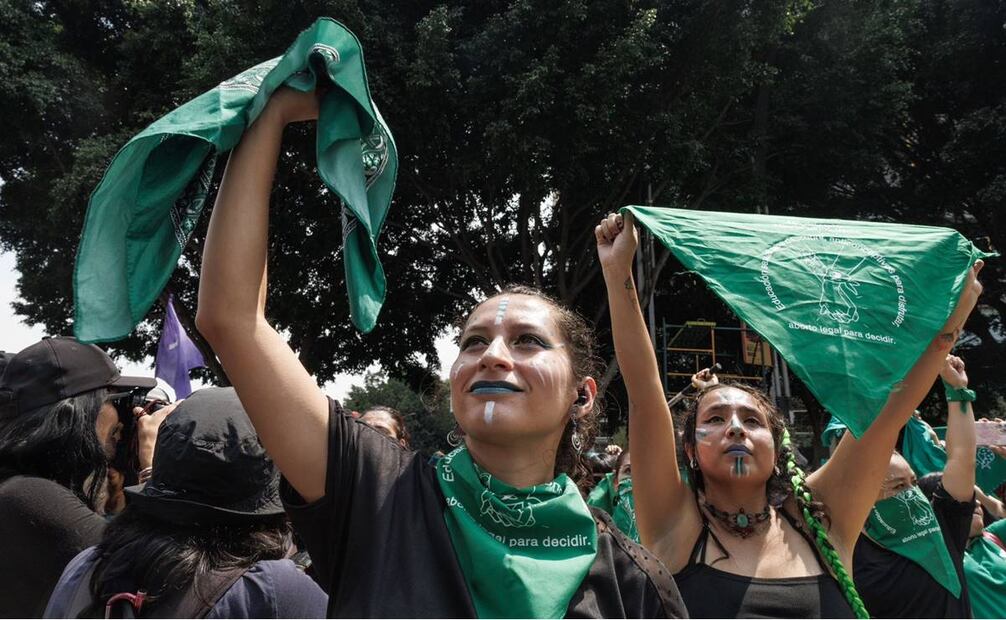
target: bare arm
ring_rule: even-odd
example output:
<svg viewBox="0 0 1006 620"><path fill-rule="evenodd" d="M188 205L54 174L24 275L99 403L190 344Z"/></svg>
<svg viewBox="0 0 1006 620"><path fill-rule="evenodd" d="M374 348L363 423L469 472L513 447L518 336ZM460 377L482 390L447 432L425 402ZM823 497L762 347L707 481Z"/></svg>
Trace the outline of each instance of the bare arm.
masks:
<svg viewBox="0 0 1006 620"><path fill-rule="evenodd" d="M997 520L1006 518L1006 505L997 498L988 496L979 488L975 486L975 495L977 500L982 506L985 512L991 515Z"/></svg>
<svg viewBox="0 0 1006 620"><path fill-rule="evenodd" d="M328 405L325 396L285 340L265 319L269 201L284 127L290 122L317 118L317 104L314 93L300 93L286 88L277 91L230 157L213 211L204 250L196 322L200 331L217 353L268 453L296 490L309 502L324 496L328 445Z"/></svg>
<svg viewBox="0 0 1006 620"><path fill-rule="evenodd" d="M640 309L632 276L632 262L637 242L637 236L631 215L621 216L611 214L595 229L598 251L607 288L616 356L630 401L629 443L632 456L634 497L637 513L637 522L643 543L665 557L661 550L669 548L675 554L682 545L675 533L698 528L699 518L690 490L681 478L678 468L673 422L666 402L656 360Z"/></svg>
<svg viewBox="0 0 1006 620"><path fill-rule="evenodd" d="M947 354L956 341L982 290L977 275L984 263L978 260L972 269L956 307L939 335L935 338L903 380L892 392L881 412L860 439L855 439L851 433L846 433L828 463L809 476L808 483L819 500L827 506L832 526L832 538L847 550L851 550L876 499L900 430L926 395L943 366Z"/></svg>
<svg viewBox="0 0 1006 620"><path fill-rule="evenodd" d="M967 502L973 500L975 484L976 444L975 423L971 402L948 402L946 443L947 461L944 471L942 482L944 488L951 497L960 502ZM942 380L953 389L967 388L968 381L963 360L953 355L948 355L941 373Z"/></svg>

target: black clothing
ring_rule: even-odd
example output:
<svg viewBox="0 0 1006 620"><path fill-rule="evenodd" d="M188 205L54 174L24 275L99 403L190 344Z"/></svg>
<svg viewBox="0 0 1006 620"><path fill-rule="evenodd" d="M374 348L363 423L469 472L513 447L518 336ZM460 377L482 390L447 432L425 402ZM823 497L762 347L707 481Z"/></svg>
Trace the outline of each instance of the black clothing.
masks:
<svg viewBox="0 0 1006 620"><path fill-rule="evenodd" d="M475 611L444 520L445 500L438 483L436 471L419 453L405 450L384 435L344 414L339 404L331 402L329 427L330 437L325 497L307 505L284 480L282 495L295 528L305 541L319 580L329 594L329 615L335 617L475 617ZM598 527L598 550L593 566L570 602L567 617L685 617L685 609L670 573L649 553L623 536L602 511L592 511Z"/></svg>
<svg viewBox="0 0 1006 620"><path fill-rule="evenodd" d="M963 567L963 563L975 502L957 502L947 492L940 483L934 492L931 503L962 586L960 599L955 597L935 580L920 565L877 544L864 535L859 538L854 551L854 578L857 589L868 612L874 617L897 618L971 618L972 612Z"/></svg>
<svg viewBox="0 0 1006 620"><path fill-rule="evenodd" d="M837 582L818 557L824 573L814 576L772 579L758 578L728 573L705 563L709 536L723 549L722 545L711 530L702 509L702 530L692 550L687 566L674 576L691 618L853 618L855 615ZM779 510L793 527L804 537L815 551L817 546L785 510Z"/></svg>
<svg viewBox="0 0 1006 620"><path fill-rule="evenodd" d="M83 550L100 542L106 520L90 509L68 489L48 479L24 476L14 476L0 482L0 587L0 617L41 617L52 590L68 562Z"/></svg>
<svg viewBox="0 0 1006 620"><path fill-rule="evenodd" d="M229 387L201 389L182 401L158 429L153 460L153 474L147 483L125 488L125 494L131 507L161 520L185 526L194 523L253 523L267 517L283 515L284 511L279 496L279 471L267 455L234 389Z"/></svg>

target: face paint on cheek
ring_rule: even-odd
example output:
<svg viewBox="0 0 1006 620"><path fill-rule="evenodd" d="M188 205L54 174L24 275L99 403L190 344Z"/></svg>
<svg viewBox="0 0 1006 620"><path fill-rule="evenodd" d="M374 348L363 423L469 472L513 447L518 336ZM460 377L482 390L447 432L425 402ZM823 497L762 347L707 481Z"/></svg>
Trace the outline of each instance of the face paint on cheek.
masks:
<svg viewBox="0 0 1006 620"><path fill-rule="evenodd" d="M495 319L495 325L500 325L503 321L505 317L506 309L509 303L509 298L504 296L499 303Z"/></svg>
<svg viewBox="0 0 1006 620"><path fill-rule="evenodd" d="M465 365L463 361L457 360L454 365L450 374L451 381L456 380L456 379L462 369Z"/></svg>
<svg viewBox="0 0 1006 620"><path fill-rule="evenodd" d="M707 438L712 433L708 429L696 428L695 435L697 443L708 446L712 445L712 441Z"/></svg>
<svg viewBox="0 0 1006 620"><path fill-rule="evenodd" d="M491 424L493 420L493 414L495 405L495 401L490 401L485 404L484 415L484 420L486 424Z"/></svg>

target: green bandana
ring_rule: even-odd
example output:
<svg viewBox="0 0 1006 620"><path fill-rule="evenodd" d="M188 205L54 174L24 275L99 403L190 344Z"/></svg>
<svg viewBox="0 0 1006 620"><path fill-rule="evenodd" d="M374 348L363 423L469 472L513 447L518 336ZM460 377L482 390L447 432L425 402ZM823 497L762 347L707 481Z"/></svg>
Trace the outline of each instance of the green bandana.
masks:
<svg viewBox="0 0 1006 620"><path fill-rule="evenodd" d="M589 506L598 508L606 512L610 515L614 510L615 492L614 473L607 473L597 484L591 491L586 501Z"/></svg>
<svg viewBox="0 0 1006 620"><path fill-rule="evenodd" d="M1002 618L1006 613L1006 552L994 542L984 537L979 537L972 541L964 557L964 569L974 618ZM1002 540L1006 539L1006 520L999 520L986 530L996 535Z"/></svg>
<svg viewBox="0 0 1006 620"><path fill-rule="evenodd" d="M639 542L639 537L636 520L636 514L632 489L632 482L631 478L624 478L618 485L614 501L614 508L611 514L613 520L618 527L624 534L637 543Z"/></svg>
<svg viewBox="0 0 1006 620"><path fill-rule="evenodd" d="M475 464L466 448L462 445L437 463L439 485L446 499L445 521L478 616L482 618L560 618L565 615L570 601L589 571L597 552L597 532L595 523L575 484L564 474L552 482L524 489L515 489L494 478Z"/></svg>
<svg viewBox="0 0 1006 620"><path fill-rule="evenodd" d="M860 437L888 400L892 388L903 379L948 319L961 294L969 270L977 259L988 256L953 229L924 226L628 206L622 212L629 211L689 269L699 274L736 315L772 344L822 405L847 424L854 436Z"/></svg>
<svg viewBox="0 0 1006 620"><path fill-rule="evenodd" d="M913 415L909 420L904 430L902 446L902 454L918 478L933 472L942 472L946 465L947 456L944 448L934 441L925 422L918 419Z"/></svg>
<svg viewBox="0 0 1006 620"><path fill-rule="evenodd" d="M81 237L74 274L75 335L85 343L125 338L144 317L170 278L208 200L218 157L238 144L244 132L264 109L272 92L284 85L304 92L312 90L322 75L334 85L320 103L316 135L317 170L322 181L342 205L344 267L352 321L363 332L372 330L385 296L385 276L375 244L388 212L399 162L393 138L371 98L360 44L355 35L333 19L321 18L300 34L283 55L251 67L160 118L131 139L115 156L90 200Z"/></svg>
<svg viewBox="0 0 1006 620"><path fill-rule="evenodd" d="M866 534L879 545L920 565L943 587L957 597L961 594L961 584L933 509L918 487L914 486L890 498L877 502L871 511L865 526Z"/></svg>

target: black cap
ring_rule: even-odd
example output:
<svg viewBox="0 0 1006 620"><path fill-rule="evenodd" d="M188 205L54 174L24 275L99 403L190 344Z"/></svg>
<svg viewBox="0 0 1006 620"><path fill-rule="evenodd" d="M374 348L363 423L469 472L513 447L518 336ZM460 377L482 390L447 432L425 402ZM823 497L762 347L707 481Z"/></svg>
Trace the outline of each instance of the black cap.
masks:
<svg viewBox="0 0 1006 620"><path fill-rule="evenodd" d="M254 521L285 512L279 497L279 472L265 451L233 388L207 388L195 392L166 417L158 431L151 478L144 484L125 488L128 504L156 518L180 524Z"/></svg>
<svg viewBox="0 0 1006 620"><path fill-rule="evenodd" d="M9 358L0 378L0 402L12 402L20 412L27 411L58 402L67 398L102 388L115 388L121 391L137 388L151 389L156 385L156 380L148 377L125 377L120 375L112 360L105 352L95 345L81 343L72 337L46 337Z"/></svg>

